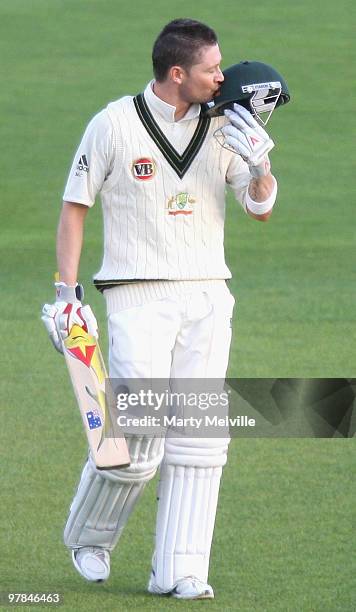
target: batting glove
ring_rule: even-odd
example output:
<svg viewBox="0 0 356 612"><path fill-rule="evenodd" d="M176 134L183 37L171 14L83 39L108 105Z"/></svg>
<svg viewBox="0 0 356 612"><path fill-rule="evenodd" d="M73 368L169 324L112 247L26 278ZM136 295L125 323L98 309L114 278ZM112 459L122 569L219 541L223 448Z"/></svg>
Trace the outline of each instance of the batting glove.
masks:
<svg viewBox="0 0 356 612"><path fill-rule="evenodd" d="M221 129L226 144L230 146L232 150L241 156L247 163L249 167L250 173L255 179L266 175L270 173L270 164L268 156L268 152L274 147L274 143L267 133L258 123L253 117L250 112L240 105L234 103L234 111L225 109L225 115L228 119L230 123Z"/></svg>
<svg viewBox="0 0 356 612"><path fill-rule="evenodd" d="M88 333L96 338L98 337L98 327L96 319L89 305L83 306L82 301L84 294L82 285L69 286L62 282L56 282L56 302L53 304L44 304L41 318L46 328L50 338L54 346L59 352L63 353L62 341L68 336L73 325L76 324L80 326Z"/></svg>

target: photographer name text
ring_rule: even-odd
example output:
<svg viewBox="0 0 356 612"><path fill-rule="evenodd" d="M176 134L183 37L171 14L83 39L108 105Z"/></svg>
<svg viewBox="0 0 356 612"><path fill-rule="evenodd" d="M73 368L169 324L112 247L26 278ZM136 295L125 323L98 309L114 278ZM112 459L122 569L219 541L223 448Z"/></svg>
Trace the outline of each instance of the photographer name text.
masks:
<svg viewBox="0 0 356 612"><path fill-rule="evenodd" d="M203 427L255 427L255 419L244 415L233 417L226 416L222 417L205 415L201 417L187 417L169 416L165 415L161 417L147 415L140 417L132 417L128 415L120 415L117 419L117 424L121 427L164 427L185 428L189 427L199 429Z"/></svg>

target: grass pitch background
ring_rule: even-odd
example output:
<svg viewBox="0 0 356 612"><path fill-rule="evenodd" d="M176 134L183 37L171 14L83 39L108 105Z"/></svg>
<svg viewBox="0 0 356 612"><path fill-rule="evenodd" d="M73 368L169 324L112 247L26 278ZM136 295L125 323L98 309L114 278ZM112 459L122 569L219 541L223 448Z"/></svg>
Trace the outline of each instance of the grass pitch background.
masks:
<svg viewBox="0 0 356 612"><path fill-rule="evenodd" d="M258 59L276 66L287 79L293 101L273 116L268 129L277 144L270 157L279 183L278 205L269 224L254 223L229 197L226 230L226 255L234 277L230 285L238 300L229 373L233 377L347 377L355 375L355 280L354 164L350 163L355 135L354 35L355 7L352 0L297 3L279 0L241 4L227 0L171 3L65 0L2 0L0 4L1 216L1 402L3 410L2 445L2 507L1 590L61 591L65 597L64 610L190 609L191 603L152 599L145 592L154 528L155 485L151 482L114 555L111 581L101 587L84 583L72 568L61 542L62 527L85 453L85 443L64 365L50 346L38 317L43 301L52 301L52 280L55 267L54 242L62 192L71 160L88 119L111 99L142 90L151 75L150 54L153 41L163 24L176 16L191 16L210 23L219 33L224 67L242 59ZM212 559L211 580L217 595L216 602L193 604L218 610L265 611L349 611L355 606L351 567L352 454L351 440L250 440L233 441L223 480ZM101 266L101 214L99 204L89 213L80 274L88 300L98 316L105 346L105 320L102 298L90 284L91 275Z"/></svg>

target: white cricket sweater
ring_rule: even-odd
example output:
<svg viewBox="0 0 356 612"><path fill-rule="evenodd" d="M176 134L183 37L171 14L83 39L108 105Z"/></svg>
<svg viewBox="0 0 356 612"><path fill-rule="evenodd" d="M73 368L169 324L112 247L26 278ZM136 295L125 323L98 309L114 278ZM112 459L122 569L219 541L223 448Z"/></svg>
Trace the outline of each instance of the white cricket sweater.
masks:
<svg viewBox="0 0 356 612"><path fill-rule="evenodd" d="M75 156L64 194L64 200L92 206L99 192L102 204L104 225L104 254L101 268L94 278L95 285L100 289L132 281L206 281L231 278L231 274L225 262L224 251L225 190L228 183L244 209L247 189L251 177L246 163L237 155L221 147L213 136L216 129L226 122L225 118L204 119L200 117L200 105L193 105L182 120L174 122L175 108L156 97L149 83L141 100L125 97L111 103L90 122Z"/></svg>

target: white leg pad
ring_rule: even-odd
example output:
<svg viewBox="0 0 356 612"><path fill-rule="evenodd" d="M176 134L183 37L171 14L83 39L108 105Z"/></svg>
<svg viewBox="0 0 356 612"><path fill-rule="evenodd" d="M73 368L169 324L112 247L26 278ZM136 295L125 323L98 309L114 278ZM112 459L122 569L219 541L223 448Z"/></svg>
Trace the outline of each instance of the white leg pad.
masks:
<svg viewBox="0 0 356 612"><path fill-rule="evenodd" d="M97 546L111 551L115 546L137 501L141 494L147 482L153 477L162 458L164 442L163 438L154 438L131 436L127 438L131 461L131 465L127 468L104 471L96 469L94 464L90 458L84 467L78 489L71 506L69 515L64 533L64 543L70 548L77 548L89 546Z"/></svg>
<svg viewBox="0 0 356 612"><path fill-rule="evenodd" d="M222 468L226 461L226 456L229 440L225 439L172 439L166 441L166 454L161 469L158 496L158 508L156 532L156 548L153 565L156 584L164 591L170 591L179 579L189 576L194 576L203 582L207 582L211 548Z"/></svg>

